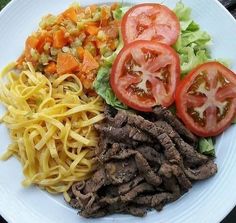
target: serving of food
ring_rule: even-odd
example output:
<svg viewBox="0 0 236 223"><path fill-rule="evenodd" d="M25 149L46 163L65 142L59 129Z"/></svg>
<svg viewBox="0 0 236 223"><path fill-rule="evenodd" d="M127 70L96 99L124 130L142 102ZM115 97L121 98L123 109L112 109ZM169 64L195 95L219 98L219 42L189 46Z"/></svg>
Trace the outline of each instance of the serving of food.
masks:
<svg viewBox="0 0 236 223"><path fill-rule="evenodd" d="M216 141L234 124L236 116L236 76L228 60L234 58L218 58L211 53L211 46L214 42L214 37L209 34L193 19L192 10L188 5L180 1L172 8L165 4L156 2L137 4L125 4L117 2L110 4L92 4L85 6L74 3L56 15L48 14L42 18L37 29L25 38L25 45L21 55L3 69L0 75L0 101L5 109L0 121L8 130L11 142L6 150L0 157L3 162L14 156L19 160L22 168L17 170L25 176L21 183L26 192L31 186L40 188L52 197L58 195L63 198L63 205L76 212L84 218L98 218L117 213L141 217L157 211L156 220L170 205L177 208L186 195L194 197L194 188L209 182L220 173L222 164L218 159Z"/></svg>

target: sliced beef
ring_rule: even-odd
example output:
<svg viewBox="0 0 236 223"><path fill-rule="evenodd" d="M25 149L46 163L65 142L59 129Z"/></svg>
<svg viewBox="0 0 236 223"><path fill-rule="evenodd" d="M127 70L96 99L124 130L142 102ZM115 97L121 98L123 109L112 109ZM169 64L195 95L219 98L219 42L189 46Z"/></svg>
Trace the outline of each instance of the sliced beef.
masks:
<svg viewBox="0 0 236 223"><path fill-rule="evenodd" d="M206 179L217 173L217 167L213 160L206 156L199 153L195 147L197 138L186 129L180 121L171 114L168 110L158 107L154 108L154 113L141 113L138 115L125 111L118 111L108 106L105 108L105 120L101 123L95 126L100 134L100 139L98 148L96 148L96 158L99 162L98 169L90 179L73 184L67 193L71 198L69 202L71 206L80 210L79 214L87 218L92 217L100 217L116 213L120 213L129 214L140 217L145 215L148 209L153 208L158 211L162 210L165 204L175 201L191 188L194 181Z"/></svg>
<svg viewBox="0 0 236 223"><path fill-rule="evenodd" d="M112 205L116 204L120 202L120 197L113 197L109 195L110 196L107 196L100 198L99 203L105 204L108 205Z"/></svg>
<svg viewBox="0 0 236 223"><path fill-rule="evenodd" d="M132 156L136 153L134 150L128 149L124 147L121 144L115 143L112 146L112 148L104 153L102 153L99 157L99 158L102 162L106 162L111 160L113 159L120 160L128 158Z"/></svg>
<svg viewBox="0 0 236 223"><path fill-rule="evenodd" d="M196 136L191 133L182 123L182 122L177 119L169 110L164 108L160 106L158 106L154 108L153 111L156 116L157 120L163 120L172 126L186 141L187 142L193 145L196 145L198 140Z"/></svg>
<svg viewBox="0 0 236 223"><path fill-rule="evenodd" d="M118 143L114 143L110 145L107 144L106 146L109 147L107 146L111 147L107 149L102 151L98 156L98 159L103 163L108 161L115 155L120 151L121 147L122 146Z"/></svg>
<svg viewBox="0 0 236 223"><path fill-rule="evenodd" d="M208 161L208 162L197 168L196 169L184 168L184 171L187 177L192 180L203 180L208 178L216 174L217 172L217 165L211 160Z"/></svg>
<svg viewBox="0 0 236 223"><path fill-rule="evenodd" d="M69 200L69 205L73 208L77 209L81 209L84 207L81 207L81 206L77 199L75 198L71 198L70 202Z"/></svg>
<svg viewBox="0 0 236 223"><path fill-rule="evenodd" d="M122 195L127 193L141 182L145 179L144 178L140 176L137 176L137 177L127 183L121 184L118 188L118 192L121 196Z"/></svg>
<svg viewBox="0 0 236 223"><path fill-rule="evenodd" d="M113 121L114 119L114 118L118 112L118 110L117 110L111 106L106 104L104 108L104 114L105 116L108 121Z"/></svg>
<svg viewBox="0 0 236 223"><path fill-rule="evenodd" d="M160 205L161 204L165 204L169 202L173 199L173 195L170 193L157 193L159 194L149 195L144 195L136 197L133 201L134 203L145 206L152 208L154 208Z"/></svg>
<svg viewBox="0 0 236 223"><path fill-rule="evenodd" d="M106 186L105 186L100 189L97 193L98 197L104 197L104 194L106 194L110 196L111 197L118 197L120 195L119 192L119 187L118 189L117 185L113 185L111 184Z"/></svg>
<svg viewBox="0 0 236 223"><path fill-rule="evenodd" d="M102 186L108 184L106 183L107 179L106 175L105 170L106 169L102 168L100 169L96 172L95 173L90 179L86 181L84 188L84 193L92 193L98 191ZM77 186L75 185L77 184L73 185L73 186ZM81 190L76 190L79 191Z"/></svg>
<svg viewBox="0 0 236 223"><path fill-rule="evenodd" d="M173 147L175 147L171 139L167 133L166 130L159 126L154 123L144 119L143 117L131 114L129 114L128 117L128 122L131 126L135 126L135 127L143 130L144 131L145 131L160 142L161 146L165 148L166 149Z"/></svg>
<svg viewBox="0 0 236 223"><path fill-rule="evenodd" d="M123 127L116 127L110 126L106 124L98 124L94 127L98 130L104 135L112 140L117 142L124 143L132 145L137 145L138 142L147 143L153 143L153 141L151 137L147 134L136 128L131 127L130 125L127 125Z"/></svg>
<svg viewBox="0 0 236 223"><path fill-rule="evenodd" d="M140 194L142 193L155 191L154 187L147 183L142 183L133 188L127 193L121 196L121 201L124 202L129 202L131 201Z"/></svg>
<svg viewBox="0 0 236 223"><path fill-rule="evenodd" d="M179 135L168 123L162 121L158 121L154 123L160 128L165 129L165 131L173 142L175 143L178 149L181 154L185 159L187 163L191 166L200 165L204 163L208 160L208 157L197 152L196 149L184 141Z"/></svg>
<svg viewBox="0 0 236 223"><path fill-rule="evenodd" d="M177 200L181 195L181 190L176 178L174 176L168 177L163 176L163 182L164 188L165 188L167 192L169 192L173 194L173 199Z"/></svg>
<svg viewBox="0 0 236 223"><path fill-rule="evenodd" d="M204 164L205 163L208 161L208 157L202 154L198 153L196 149L195 149L185 142L181 140L175 139L176 143L178 146L179 151L183 157L185 161L186 165L192 167Z"/></svg>
<svg viewBox="0 0 236 223"><path fill-rule="evenodd" d="M177 179L180 186L181 186L184 191L188 191L188 188L189 190L192 186L192 185L190 181L186 176L185 174L179 166L175 165L173 165L172 168L173 174Z"/></svg>
<svg viewBox="0 0 236 223"><path fill-rule="evenodd" d="M145 158L139 153L138 152L135 156L135 160L137 165L137 167L141 176L150 184L156 187L158 187L162 182L162 180L152 169Z"/></svg>
<svg viewBox="0 0 236 223"><path fill-rule="evenodd" d="M163 155L160 155L162 154L158 152L152 147L144 145L142 145L135 148L135 150L139 152L147 161L155 165L161 165L163 157Z"/></svg>
<svg viewBox="0 0 236 223"><path fill-rule="evenodd" d="M77 197L79 207L82 208L90 208L92 206L96 199L96 195L94 193L90 193L84 194L82 192L78 191L77 194L76 199Z"/></svg>
<svg viewBox="0 0 236 223"><path fill-rule="evenodd" d="M173 143L170 138L167 134L168 133L162 133L157 137L159 141L163 147L164 151L164 154L166 158L170 163L174 163L178 164L181 163L182 159L180 154Z"/></svg>
<svg viewBox="0 0 236 223"><path fill-rule="evenodd" d="M147 209L144 205L144 207L140 206L142 207L138 207L137 205L130 205L125 208L125 212L126 214L130 214L138 217L142 217L146 215L147 211Z"/></svg>
<svg viewBox="0 0 236 223"><path fill-rule="evenodd" d="M125 125L127 121L127 113L125 111L121 110L119 110L115 116L113 120L112 125L115 127L121 127Z"/></svg>
<svg viewBox="0 0 236 223"><path fill-rule="evenodd" d="M186 176L182 169L179 166L166 163L163 163L159 171L159 174L164 177L168 179L174 176L177 180L179 184L184 191L186 191L192 187L192 185L188 178Z"/></svg>
<svg viewBox="0 0 236 223"><path fill-rule="evenodd" d="M90 207L86 208L82 208L80 212L78 213L82 216L86 218L95 218L104 216L108 213L107 212L105 208L105 206L103 206L98 202L96 203L95 203Z"/></svg>
<svg viewBox="0 0 236 223"><path fill-rule="evenodd" d="M124 159L126 160L116 161L112 161L108 163L105 164L106 175L108 179L111 184L119 184L128 182L134 178L137 174L137 170L138 170L135 162L134 159Z"/></svg>

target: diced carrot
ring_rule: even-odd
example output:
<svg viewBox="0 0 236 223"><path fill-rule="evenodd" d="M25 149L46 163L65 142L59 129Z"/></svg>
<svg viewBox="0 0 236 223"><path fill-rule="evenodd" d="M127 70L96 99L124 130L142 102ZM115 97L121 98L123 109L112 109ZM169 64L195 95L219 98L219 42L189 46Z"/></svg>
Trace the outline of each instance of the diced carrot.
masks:
<svg viewBox="0 0 236 223"><path fill-rule="evenodd" d="M101 10L101 26L103 27L108 25L108 23L109 15L108 15L106 7L102 7Z"/></svg>
<svg viewBox="0 0 236 223"><path fill-rule="evenodd" d="M83 47L78 47L77 50L77 54L80 60L81 59L82 60L84 55L84 51Z"/></svg>
<svg viewBox="0 0 236 223"><path fill-rule="evenodd" d="M82 67L82 71L88 73L92 70L97 69L99 66L98 62L97 62L88 50L84 50L84 54Z"/></svg>
<svg viewBox="0 0 236 223"><path fill-rule="evenodd" d="M115 41L114 40L110 42L109 45L110 49L113 51L115 51L117 47L117 45Z"/></svg>
<svg viewBox="0 0 236 223"><path fill-rule="evenodd" d="M25 46L25 57L27 61L31 61L32 59L31 53L31 49L36 49L39 42L39 39L37 37L33 36L29 36L26 41Z"/></svg>
<svg viewBox="0 0 236 223"><path fill-rule="evenodd" d="M78 70L79 66L80 65L78 61L72 54L68 53L64 53L60 52L57 57L57 72L59 75L75 71L76 70Z"/></svg>
<svg viewBox="0 0 236 223"><path fill-rule="evenodd" d="M99 28L95 26L91 25L90 25L86 27L86 32L91 35L97 35L97 34L99 30Z"/></svg>
<svg viewBox="0 0 236 223"><path fill-rule="evenodd" d="M98 95L97 92L92 89L90 89L87 91L87 95L90 97L96 97Z"/></svg>
<svg viewBox="0 0 236 223"><path fill-rule="evenodd" d="M47 34L44 34L39 37L39 42L37 46L37 50L40 54L41 53L44 51L44 45L47 43L52 43L53 41L52 37Z"/></svg>
<svg viewBox="0 0 236 223"><path fill-rule="evenodd" d="M61 14L67 19L71 19L70 20L76 23L77 21L77 13L75 8L73 7L71 7L69 8Z"/></svg>
<svg viewBox="0 0 236 223"><path fill-rule="evenodd" d="M61 48L67 44L67 40L66 40L64 31L60 30L59 30L53 33L53 47L56 48Z"/></svg>
<svg viewBox="0 0 236 223"><path fill-rule="evenodd" d="M86 73L81 71L77 73L77 75L79 78L82 84L85 89L92 89L92 85L94 80L95 80L95 77L92 72Z"/></svg>
<svg viewBox="0 0 236 223"><path fill-rule="evenodd" d="M52 61L44 68L45 73L48 74L52 74L56 73L57 70L56 63Z"/></svg>
<svg viewBox="0 0 236 223"><path fill-rule="evenodd" d="M111 5L111 9L112 11L117 9L119 6L119 4L118 3L114 3Z"/></svg>
<svg viewBox="0 0 236 223"><path fill-rule="evenodd" d="M68 44L70 44L75 41L75 37L71 36L69 36L65 39L67 39Z"/></svg>
<svg viewBox="0 0 236 223"><path fill-rule="evenodd" d="M29 36L26 41L26 47L37 49L36 48L39 42L39 39L37 37L33 36Z"/></svg>
<svg viewBox="0 0 236 223"><path fill-rule="evenodd" d="M96 48L100 49L104 44L104 42L97 39L95 42L96 46Z"/></svg>
<svg viewBox="0 0 236 223"><path fill-rule="evenodd" d="M86 22L86 25L89 26L94 26L99 27L100 23L97 21L98 22L94 21L90 21Z"/></svg>
<svg viewBox="0 0 236 223"><path fill-rule="evenodd" d="M95 5L91 5L90 7L91 13L95 13L97 9L97 5L93 4Z"/></svg>

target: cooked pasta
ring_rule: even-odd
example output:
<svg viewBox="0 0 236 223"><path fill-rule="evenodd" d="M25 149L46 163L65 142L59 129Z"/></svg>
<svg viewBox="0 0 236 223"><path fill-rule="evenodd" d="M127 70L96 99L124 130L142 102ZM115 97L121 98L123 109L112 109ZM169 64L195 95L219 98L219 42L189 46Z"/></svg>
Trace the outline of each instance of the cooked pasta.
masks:
<svg viewBox="0 0 236 223"><path fill-rule="evenodd" d="M6 112L1 119L1 122L5 123L9 130L12 141L6 152L1 158L5 160L14 155L19 159L23 167L23 171L25 178L22 183L25 187L34 183L52 193L66 192L73 182L85 179L90 177L96 166L94 159L94 154L98 139L96 132L93 125L103 119L103 101L98 97L87 97L84 92L82 85L78 77L73 74L66 74L59 76L51 76L48 78L40 72L36 72L31 64L28 64L29 69L18 73L13 69L15 64L10 65L1 73L0 92L0 101L6 106Z"/></svg>

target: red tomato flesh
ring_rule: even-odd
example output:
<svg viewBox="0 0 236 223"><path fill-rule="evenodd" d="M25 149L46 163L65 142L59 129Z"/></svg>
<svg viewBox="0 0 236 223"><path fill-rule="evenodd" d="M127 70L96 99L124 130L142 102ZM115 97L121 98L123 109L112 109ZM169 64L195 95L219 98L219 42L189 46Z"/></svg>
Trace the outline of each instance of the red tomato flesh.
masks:
<svg viewBox="0 0 236 223"><path fill-rule="evenodd" d="M188 74L180 83L176 91L176 100L177 114L191 131L197 135L205 137L216 136L225 130L231 123L235 116L236 90L236 75L230 70L223 65L217 62L209 62L199 66Z"/></svg>
<svg viewBox="0 0 236 223"><path fill-rule="evenodd" d="M178 55L170 46L154 41L147 41L141 40L130 43L123 48L118 55L112 67L110 82L113 90L120 101L132 108L142 111L151 111L151 108L156 105L160 105L167 107L173 103L175 90L180 78L180 64Z"/></svg>
<svg viewBox="0 0 236 223"><path fill-rule="evenodd" d="M121 27L122 34L125 44L129 43L136 40L154 40L170 45L174 44L177 40L180 33L180 24L177 17L174 12L164 5L152 3L147 3L143 4L140 4L133 7L127 11L122 20Z"/></svg>

